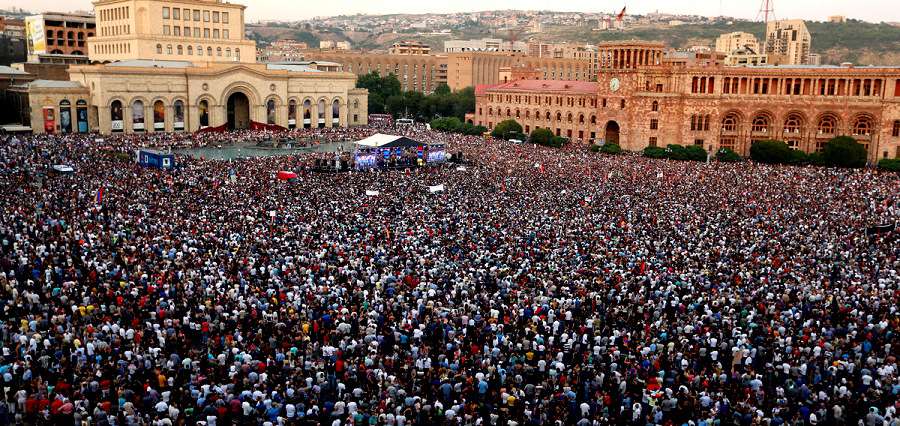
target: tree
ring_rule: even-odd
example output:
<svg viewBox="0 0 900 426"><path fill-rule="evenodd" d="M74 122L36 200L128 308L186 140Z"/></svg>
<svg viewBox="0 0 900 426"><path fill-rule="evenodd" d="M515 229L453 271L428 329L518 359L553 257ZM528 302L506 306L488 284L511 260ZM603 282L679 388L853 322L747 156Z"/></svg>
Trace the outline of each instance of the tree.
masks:
<svg viewBox="0 0 900 426"><path fill-rule="evenodd" d="M796 155L790 147L782 141L768 140L754 142L751 146L750 151L750 155L753 161L770 164L789 164L796 160Z"/></svg>
<svg viewBox="0 0 900 426"><path fill-rule="evenodd" d="M492 132L492 137L506 139L509 135L514 134L522 134L523 129L521 125L514 120L509 119L499 122L495 127Z"/></svg>
<svg viewBox="0 0 900 426"><path fill-rule="evenodd" d="M554 137L552 131L546 128L535 128L530 135L530 141L533 143L544 146L550 146L551 143Z"/></svg>
<svg viewBox="0 0 900 426"><path fill-rule="evenodd" d="M900 159L883 159L878 162L878 167L880 170L894 172L900 172Z"/></svg>
<svg viewBox="0 0 900 426"><path fill-rule="evenodd" d="M384 113L387 111L386 102L392 96L397 96L401 95L401 86L400 82L394 74L389 74L383 78L377 70L372 72L359 76L356 85L357 88L366 88L369 92L369 113Z"/></svg>
<svg viewBox="0 0 900 426"><path fill-rule="evenodd" d="M659 147L646 147L643 152L643 156L650 158L660 159L669 157L667 152L666 149Z"/></svg>
<svg viewBox="0 0 900 426"><path fill-rule="evenodd" d="M449 132L457 133L463 128L463 124L458 118L454 117L443 117L432 120L430 123L430 125L433 130Z"/></svg>
<svg viewBox="0 0 900 426"><path fill-rule="evenodd" d="M622 153L622 150L619 144L613 143L607 143L600 147L599 151L603 153L608 154L614 155Z"/></svg>
<svg viewBox="0 0 900 426"><path fill-rule="evenodd" d="M441 83L436 86L434 90L434 94L443 95L449 95L451 92L450 86L445 83Z"/></svg>
<svg viewBox="0 0 900 426"><path fill-rule="evenodd" d="M824 163L829 166L842 167L857 168L865 166L867 161L867 155L865 147L849 136L839 136L832 139L825 144L823 154Z"/></svg>
<svg viewBox="0 0 900 426"><path fill-rule="evenodd" d="M717 161L722 162L738 162L742 161L742 157L738 154L732 150L728 148L721 148L716 154Z"/></svg>

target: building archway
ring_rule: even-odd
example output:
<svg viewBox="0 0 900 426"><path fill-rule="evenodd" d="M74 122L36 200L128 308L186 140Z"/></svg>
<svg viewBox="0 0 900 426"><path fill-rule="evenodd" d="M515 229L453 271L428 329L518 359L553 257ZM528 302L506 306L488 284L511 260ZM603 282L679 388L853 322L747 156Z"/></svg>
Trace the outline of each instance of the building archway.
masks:
<svg viewBox="0 0 900 426"><path fill-rule="evenodd" d="M236 91L227 98L227 125L229 130L240 130L249 128L250 124L250 105L248 96L240 91Z"/></svg>
<svg viewBox="0 0 900 426"><path fill-rule="evenodd" d="M620 127L616 121L609 121L606 125L605 132L605 136L604 140L606 144L619 144L619 139Z"/></svg>

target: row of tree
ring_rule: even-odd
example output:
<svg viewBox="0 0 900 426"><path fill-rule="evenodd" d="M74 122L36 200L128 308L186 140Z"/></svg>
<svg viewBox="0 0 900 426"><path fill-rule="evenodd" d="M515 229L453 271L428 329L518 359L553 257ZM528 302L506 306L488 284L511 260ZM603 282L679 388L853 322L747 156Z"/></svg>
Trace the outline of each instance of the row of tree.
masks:
<svg viewBox="0 0 900 426"><path fill-rule="evenodd" d="M368 112L374 114L390 114L397 118L409 118L422 122L428 122L439 117L455 117L463 121L466 113L475 111L475 98L474 89L470 87L453 93L447 84L442 83L435 88L434 92L428 95L414 91L402 91L402 85L396 76L392 73L382 77L377 70L366 74L358 77L356 87L368 89Z"/></svg>

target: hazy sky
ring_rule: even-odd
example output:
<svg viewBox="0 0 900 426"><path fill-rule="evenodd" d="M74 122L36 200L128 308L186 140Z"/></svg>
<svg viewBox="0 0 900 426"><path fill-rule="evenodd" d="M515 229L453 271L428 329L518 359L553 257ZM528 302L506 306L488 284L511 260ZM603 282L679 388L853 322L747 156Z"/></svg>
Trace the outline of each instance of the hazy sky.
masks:
<svg viewBox="0 0 900 426"><path fill-rule="evenodd" d="M556 6L553 10L595 12L616 12L627 4L629 13L645 13L654 11L712 16L721 14L754 20L758 14L760 0L569 0L555 5L545 0L465 0L443 1L399 0L335 0L316 2L289 0L230 0L248 5L247 11L248 21L271 19L294 20L320 16L360 13L402 13L447 12L507 9L526 9L541 10ZM830 15L843 15L852 18L876 22L887 21L900 21L900 9L897 5L897 0L772 0L775 4L775 15L779 18L801 18L811 20L824 20ZM0 8L22 7L35 11L58 11L91 10L91 0L0 0Z"/></svg>

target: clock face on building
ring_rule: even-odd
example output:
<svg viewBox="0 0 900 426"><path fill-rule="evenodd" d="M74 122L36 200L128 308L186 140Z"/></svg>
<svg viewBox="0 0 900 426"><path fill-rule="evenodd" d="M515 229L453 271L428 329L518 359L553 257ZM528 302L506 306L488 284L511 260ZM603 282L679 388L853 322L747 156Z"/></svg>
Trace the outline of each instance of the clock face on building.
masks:
<svg viewBox="0 0 900 426"><path fill-rule="evenodd" d="M612 92L614 92L618 91L621 85L620 79L616 78L612 78L609 85Z"/></svg>

